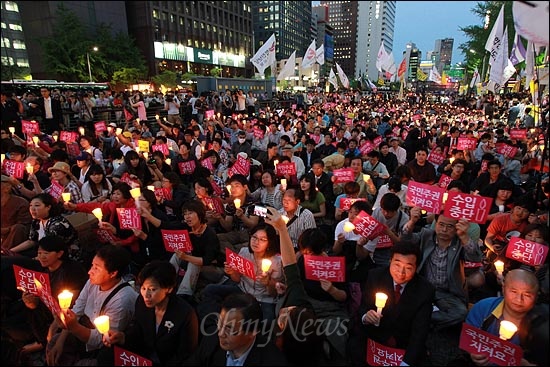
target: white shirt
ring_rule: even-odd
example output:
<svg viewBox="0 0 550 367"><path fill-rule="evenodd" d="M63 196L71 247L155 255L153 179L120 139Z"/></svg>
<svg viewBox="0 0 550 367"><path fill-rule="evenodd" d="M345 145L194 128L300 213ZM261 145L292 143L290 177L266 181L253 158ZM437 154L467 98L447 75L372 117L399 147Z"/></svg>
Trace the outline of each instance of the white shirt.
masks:
<svg viewBox="0 0 550 367"><path fill-rule="evenodd" d="M390 146L389 149L389 151L395 154L397 158L399 166L400 165L405 165L406 161L406 158L407 154L405 149L400 146L396 149Z"/></svg>
<svg viewBox="0 0 550 367"><path fill-rule="evenodd" d="M47 119L52 119L53 117L52 109L51 104L51 97L49 98L44 98L45 117Z"/></svg>

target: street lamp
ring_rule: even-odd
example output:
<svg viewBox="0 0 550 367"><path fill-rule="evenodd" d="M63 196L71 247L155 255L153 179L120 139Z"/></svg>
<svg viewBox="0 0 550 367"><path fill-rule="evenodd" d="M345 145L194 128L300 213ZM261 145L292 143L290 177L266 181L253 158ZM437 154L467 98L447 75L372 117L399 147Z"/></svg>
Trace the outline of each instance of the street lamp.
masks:
<svg viewBox="0 0 550 367"><path fill-rule="evenodd" d="M89 82L91 83L93 82L91 70L90 58L89 57L89 53L88 51L86 55L87 57L87 61L89 76ZM95 52L97 52L99 47L95 46L91 49Z"/></svg>

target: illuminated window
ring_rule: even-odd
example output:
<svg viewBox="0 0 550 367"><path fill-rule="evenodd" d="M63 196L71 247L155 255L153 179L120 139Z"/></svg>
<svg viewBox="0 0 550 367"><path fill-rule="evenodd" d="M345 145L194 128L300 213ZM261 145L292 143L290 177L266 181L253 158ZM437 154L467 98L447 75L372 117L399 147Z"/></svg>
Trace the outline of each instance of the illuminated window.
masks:
<svg viewBox="0 0 550 367"><path fill-rule="evenodd" d="M4 4L6 10L8 11L19 12L18 7L16 2L10 1L5 1Z"/></svg>
<svg viewBox="0 0 550 367"><path fill-rule="evenodd" d="M16 49L26 49L26 46L24 42L20 40L13 40L13 48Z"/></svg>
<svg viewBox="0 0 550 367"><path fill-rule="evenodd" d="M22 26L19 24L10 24L9 27L11 30L19 31L23 31Z"/></svg>

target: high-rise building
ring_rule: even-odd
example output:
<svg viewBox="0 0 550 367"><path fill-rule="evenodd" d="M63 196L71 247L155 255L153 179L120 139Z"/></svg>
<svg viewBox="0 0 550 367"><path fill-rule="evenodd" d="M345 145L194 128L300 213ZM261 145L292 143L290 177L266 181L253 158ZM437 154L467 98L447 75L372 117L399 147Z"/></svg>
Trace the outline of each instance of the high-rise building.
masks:
<svg viewBox="0 0 550 367"><path fill-rule="evenodd" d="M437 39L435 42L434 52L435 52L437 56L435 62L436 67L439 73L442 74L443 70L449 68L451 65L453 49L454 39L452 38L447 38L443 39Z"/></svg>
<svg viewBox="0 0 550 367"><path fill-rule="evenodd" d="M406 46L406 51L403 52L403 56L407 61L407 72L406 76L407 80L412 82L416 81L417 73L418 69L420 68L420 64L422 59L422 53L417 47L414 43L408 43ZM401 62L400 60L395 62Z"/></svg>
<svg viewBox="0 0 550 367"><path fill-rule="evenodd" d="M1 64L3 69L8 72L2 74L8 74L10 79L14 79L13 75L14 67L25 68L30 68L29 60L21 18L17 2L11 1L0 1L1 15L1 21L2 25L1 30Z"/></svg>
<svg viewBox="0 0 550 367"><path fill-rule="evenodd" d="M358 78L360 74L366 73L370 79L378 80L378 71L376 67L376 57L382 41L388 53L392 51L393 47L396 1L321 1L320 4L329 6L329 23L334 29L334 61L340 65L348 77Z"/></svg>
<svg viewBox="0 0 550 367"><path fill-rule="evenodd" d="M311 20L311 1L252 1L252 7L254 34L254 50L252 54L263 45L264 42L275 33L276 37L276 61L287 59L295 50L297 57L302 57L315 36Z"/></svg>
<svg viewBox="0 0 550 367"><path fill-rule="evenodd" d="M316 39L316 47L319 48L322 44L324 47L324 64L320 66L319 81L322 83L328 78L330 71L334 64L334 30L329 22L328 5L322 5L312 7L312 14L316 21L317 36Z"/></svg>

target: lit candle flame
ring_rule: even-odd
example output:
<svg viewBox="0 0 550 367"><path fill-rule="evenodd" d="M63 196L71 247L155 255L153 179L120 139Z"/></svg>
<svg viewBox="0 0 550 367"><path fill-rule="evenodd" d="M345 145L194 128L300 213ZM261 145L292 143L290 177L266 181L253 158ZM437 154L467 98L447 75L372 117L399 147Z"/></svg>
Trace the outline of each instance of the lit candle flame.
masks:
<svg viewBox="0 0 550 367"><path fill-rule="evenodd" d="M286 191L287 185L287 180L285 179L281 179L281 185L284 191L285 189Z"/></svg>
<svg viewBox="0 0 550 367"><path fill-rule="evenodd" d="M497 272L501 275L502 275L504 268L504 263L500 260L498 260L494 262L494 265Z"/></svg>
<svg viewBox="0 0 550 367"><path fill-rule="evenodd" d="M375 306L378 308L383 308L385 305L388 298L388 297L385 293L379 292L375 294Z"/></svg>
<svg viewBox="0 0 550 367"><path fill-rule="evenodd" d="M155 119L158 120L160 119L160 117L157 113L157 115L155 115Z"/></svg>
<svg viewBox="0 0 550 367"><path fill-rule="evenodd" d="M370 175L366 174L363 174L363 180L366 184L370 179Z"/></svg>
<svg viewBox="0 0 550 367"><path fill-rule="evenodd" d="M141 191L139 187L137 187L130 190L130 195L131 193L132 198L136 199L140 197L138 196L141 196Z"/></svg>
<svg viewBox="0 0 550 367"><path fill-rule="evenodd" d="M143 156L145 159L146 161L148 158L148 153L147 152L143 152Z"/></svg>
<svg viewBox="0 0 550 367"><path fill-rule="evenodd" d="M443 195L442 202L445 203L446 203L446 202L448 198L448 194L446 191Z"/></svg>
<svg viewBox="0 0 550 367"><path fill-rule="evenodd" d="M118 135L122 134L122 128L117 128L115 132L116 132L116 135Z"/></svg>
<svg viewBox="0 0 550 367"><path fill-rule="evenodd" d="M38 148L39 138L37 136L33 136L32 139L36 147L37 146Z"/></svg>
<svg viewBox="0 0 550 367"><path fill-rule="evenodd" d="M514 334L517 330L517 326L511 322L506 320L504 320L500 322L499 335L501 339L506 340L511 339Z"/></svg>
<svg viewBox="0 0 550 367"><path fill-rule="evenodd" d="M148 188L147 189L151 191L154 191L155 187L156 186L150 185L146 187Z"/></svg>
<svg viewBox="0 0 550 367"><path fill-rule="evenodd" d="M109 316L107 315L103 315L94 319L94 324L99 332L102 334L108 333L109 329Z"/></svg>
<svg viewBox="0 0 550 367"><path fill-rule="evenodd" d="M31 163L27 163L26 167L26 171L29 175L33 173L33 165L32 167Z"/></svg>
<svg viewBox="0 0 550 367"><path fill-rule="evenodd" d="M96 209L92 210L92 213L98 220L100 223L102 220L103 215L102 213L102 209L100 208L94 208Z"/></svg>
<svg viewBox="0 0 550 367"><path fill-rule="evenodd" d="M351 222L347 221L349 222L345 222L343 228L345 232L351 232L355 229L355 225Z"/></svg>
<svg viewBox="0 0 550 367"><path fill-rule="evenodd" d="M235 208L239 209L241 206L241 200L238 198L237 198L233 200L235 201L234 202Z"/></svg>
<svg viewBox="0 0 550 367"><path fill-rule="evenodd" d="M58 296L58 299L60 307L63 311L66 311L70 306L72 301L73 293L67 290L63 290Z"/></svg>
<svg viewBox="0 0 550 367"><path fill-rule="evenodd" d="M263 273L268 273L266 272L270 269L272 262L270 259L262 259L261 265L261 269Z"/></svg>
<svg viewBox="0 0 550 367"><path fill-rule="evenodd" d="M281 215L282 218L286 225L287 222L288 224L289 219L286 215Z"/></svg>
<svg viewBox="0 0 550 367"><path fill-rule="evenodd" d="M1 154L1 162L3 162L5 158L5 154Z"/></svg>
<svg viewBox="0 0 550 367"><path fill-rule="evenodd" d="M79 127L79 130L78 128L80 135L84 135L85 133L85 128L83 127Z"/></svg>
<svg viewBox="0 0 550 367"><path fill-rule="evenodd" d="M226 186L226 188L229 194L231 195L231 185L230 184Z"/></svg>
<svg viewBox="0 0 550 367"><path fill-rule="evenodd" d="M167 165L171 165L171 159L170 158L166 158L165 161Z"/></svg>
<svg viewBox="0 0 550 367"><path fill-rule="evenodd" d="M70 192L68 193L62 193L62 198L64 202L69 202L71 197L71 193Z"/></svg>
<svg viewBox="0 0 550 367"><path fill-rule="evenodd" d="M9 127L9 132L12 134L16 133L15 132L15 127Z"/></svg>

